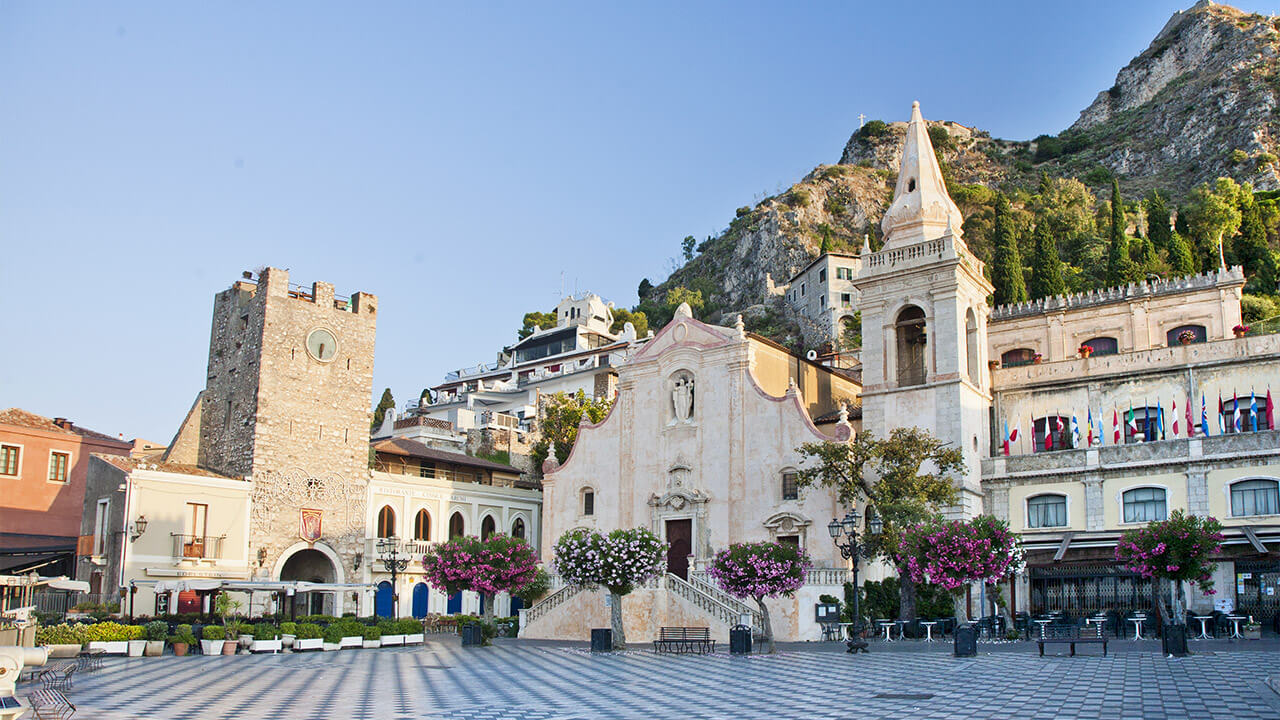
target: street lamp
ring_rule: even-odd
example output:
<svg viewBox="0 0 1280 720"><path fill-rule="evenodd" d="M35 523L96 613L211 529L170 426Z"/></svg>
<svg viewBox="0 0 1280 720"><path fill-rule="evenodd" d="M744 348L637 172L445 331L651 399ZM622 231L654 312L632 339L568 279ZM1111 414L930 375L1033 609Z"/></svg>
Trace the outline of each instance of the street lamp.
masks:
<svg viewBox="0 0 1280 720"><path fill-rule="evenodd" d="M377 543L378 560L385 570L391 574L393 610L392 608L392 617L398 617L398 591L397 576L406 569L409 563L409 558L400 554L397 540L393 538L380 538Z"/></svg>
<svg viewBox="0 0 1280 720"><path fill-rule="evenodd" d="M834 519L827 525L829 533L844 559L852 561L854 594L853 599L853 622L851 630L852 637L848 642L848 652L853 653L858 651L867 652L867 642L860 637L863 630L859 604L858 567L858 558L865 551L865 547L860 545L858 531L859 514L856 507L852 507L842 520ZM869 536L879 535L882 530L882 522L873 509L868 509L867 532Z"/></svg>

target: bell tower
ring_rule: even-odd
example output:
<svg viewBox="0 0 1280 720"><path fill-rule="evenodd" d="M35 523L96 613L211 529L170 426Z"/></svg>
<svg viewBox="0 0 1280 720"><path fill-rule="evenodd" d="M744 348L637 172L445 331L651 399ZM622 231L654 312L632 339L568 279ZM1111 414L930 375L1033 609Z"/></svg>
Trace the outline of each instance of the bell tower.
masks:
<svg viewBox="0 0 1280 720"><path fill-rule="evenodd" d="M854 283L862 295L863 426L881 438L897 427L920 427L962 451L966 462L959 506L951 509L952 516L969 517L982 511L980 480L982 449L989 445L988 409L991 402L986 335L988 313L987 298L994 290L983 274L983 263L973 256L962 239L962 215L949 196L917 101L912 107L893 201L882 221L884 244L879 253L863 249L861 270Z"/></svg>

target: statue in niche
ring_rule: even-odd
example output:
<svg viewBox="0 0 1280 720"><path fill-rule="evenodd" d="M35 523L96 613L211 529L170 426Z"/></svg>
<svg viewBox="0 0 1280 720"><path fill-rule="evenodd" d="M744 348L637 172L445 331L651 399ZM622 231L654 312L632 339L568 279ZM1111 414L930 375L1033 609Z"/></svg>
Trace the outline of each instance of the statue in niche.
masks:
<svg viewBox="0 0 1280 720"><path fill-rule="evenodd" d="M671 383L671 392L675 421L686 423L691 421L693 414L695 401L694 390L694 378L688 374L679 374Z"/></svg>

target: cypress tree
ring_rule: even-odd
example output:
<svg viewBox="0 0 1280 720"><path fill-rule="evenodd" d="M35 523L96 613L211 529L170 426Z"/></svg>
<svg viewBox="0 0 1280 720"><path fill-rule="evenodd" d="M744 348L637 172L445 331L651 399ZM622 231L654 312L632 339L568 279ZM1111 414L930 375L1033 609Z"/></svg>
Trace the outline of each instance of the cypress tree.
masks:
<svg viewBox="0 0 1280 720"><path fill-rule="evenodd" d="M1180 276L1192 275L1197 271L1191 248L1181 234L1175 231L1171 233L1169 240L1168 262L1173 273Z"/></svg>
<svg viewBox="0 0 1280 720"><path fill-rule="evenodd" d="M381 398L374 411L371 421L371 429L376 430L381 424L384 415L387 410L395 407L395 402L389 387L384 389Z"/></svg>
<svg viewBox="0 0 1280 720"><path fill-rule="evenodd" d="M1123 202L1119 192L1118 179L1113 178L1110 231L1108 254L1105 281L1108 286L1119 286L1138 279L1139 270L1130 258L1129 253Z"/></svg>
<svg viewBox="0 0 1280 720"><path fill-rule="evenodd" d="M1239 235L1232 244L1235 258L1242 266L1247 276L1252 276L1260 287L1262 292L1269 294L1276 292L1276 266L1275 259L1268 246L1261 210L1250 192L1244 199L1241 209L1242 218Z"/></svg>
<svg viewBox="0 0 1280 720"><path fill-rule="evenodd" d="M1145 201L1144 206L1147 219L1148 231L1148 237L1156 250L1167 254L1169 250L1169 241L1173 231L1170 222L1170 211L1162 195L1157 191L1152 191Z"/></svg>
<svg viewBox="0 0 1280 720"><path fill-rule="evenodd" d="M1031 287L1031 297L1036 298L1063 295L1068 291L1062 276L1062 264L1056 244L1049 231L1047 222L1042 219L1036 225L1034 232L1034 252L1032 262Z"/></svg>
<svg viewBox="0 0 1280 720"><path fill-rule="evenodd" d="M994 289L994 300L996 305L1025 302L1028 298L1017 240L1009 203L1004 194L999 193L996 200L993 234L994 253L991 271L991 278Z"/></svg>

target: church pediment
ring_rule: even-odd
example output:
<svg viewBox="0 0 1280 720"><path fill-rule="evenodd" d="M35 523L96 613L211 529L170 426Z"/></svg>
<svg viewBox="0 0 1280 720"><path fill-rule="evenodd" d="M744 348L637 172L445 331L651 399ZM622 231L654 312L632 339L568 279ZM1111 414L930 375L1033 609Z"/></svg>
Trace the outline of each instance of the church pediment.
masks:
<svg viewBox="0 0 1280 720"><path fill-rule="evenodd" d="M675 510L679 510L691 505L705 504L709 502L709 497L698 490L681 489L670 491L662 495L652 494L648 502L650 506L661 508L667 507Z"/></svg>
<svg viewBox="0 0 1280 720"><path fill-rule="evenodd" d="M731 329L714 326L698 321L690 315L678 312L673 320L645 345L632 361L656 358L667 350L682 347L708 348L726 345L736 340L736 333Z"/></svg>
<svg viewBox="0 0 1280 720"><path fill-rule="evenodd" d="M813 522L809 519L796 513L783 511L775 514L764 521L763 525L772 530L784 533L789 533L810 526Z"/></svg>

